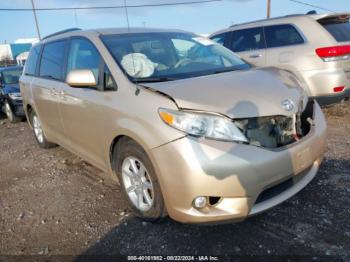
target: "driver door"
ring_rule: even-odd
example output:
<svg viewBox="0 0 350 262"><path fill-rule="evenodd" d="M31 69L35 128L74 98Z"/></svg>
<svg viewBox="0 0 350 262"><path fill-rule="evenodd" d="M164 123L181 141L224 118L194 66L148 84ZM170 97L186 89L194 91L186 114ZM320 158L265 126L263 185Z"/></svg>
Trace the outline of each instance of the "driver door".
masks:
<svg viewBox="0 0 350 262"><path fill-rule="evenodd" d="M104 121L109 121L104 119L103 109L100 104L105 99L103 90L94 87L88 88L82 88L72 87L65 83L62 84L62 99L60 105L60 111L62 115L63 122L68 138L70 142L67 146L74 152L98 166L104 168L103 150L104 140ZM72 70L83 69L87 69L92 71L98 84L102 81L100 78L100 68L102 68L102 58L92 42L85 38L81 37L75 37L70 40L70 44L67 61L67 74Z"/></svg>

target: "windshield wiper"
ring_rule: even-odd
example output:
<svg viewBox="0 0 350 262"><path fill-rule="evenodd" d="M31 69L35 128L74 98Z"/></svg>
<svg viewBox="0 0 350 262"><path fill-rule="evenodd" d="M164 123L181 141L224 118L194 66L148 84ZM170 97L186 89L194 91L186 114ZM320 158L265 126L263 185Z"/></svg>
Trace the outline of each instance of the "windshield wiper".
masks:
<svg viewBox="0 0 350 262"><path fill-rule="evenodd" d="M217 70L212 73L214 74L217 74L222 73L234 71L239 70L236 68L230 68L228 69Z"/></svg>
<svg viewBox="0 0 350 262"><path fill-rule="evenodd" d="M145 83L162 82L173 81L178 80L178 78L164 77L154 77L152 78L135 78L134 77L133 82L138 83Z"/></svg>

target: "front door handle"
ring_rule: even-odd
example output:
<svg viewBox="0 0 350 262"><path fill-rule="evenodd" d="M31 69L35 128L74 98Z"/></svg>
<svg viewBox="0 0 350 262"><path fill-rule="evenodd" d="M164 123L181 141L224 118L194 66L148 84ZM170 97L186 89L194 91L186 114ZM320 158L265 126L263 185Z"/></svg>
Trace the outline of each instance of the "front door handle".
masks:
<svg viewBox="0 0 350 262"><path fill-rule="evenodd" d="M262 54L253 54L248 57L252 58L258 58L262 57Z"/></svg>

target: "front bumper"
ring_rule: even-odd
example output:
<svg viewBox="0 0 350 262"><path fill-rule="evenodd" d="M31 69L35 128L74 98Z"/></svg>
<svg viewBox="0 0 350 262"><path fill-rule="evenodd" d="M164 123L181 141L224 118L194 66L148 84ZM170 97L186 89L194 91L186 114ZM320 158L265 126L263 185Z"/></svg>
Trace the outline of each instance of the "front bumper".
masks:
<svg viewBox="0 0 350 262"><path fill-rule="evenodd" d="M205 223L225 221L237 221L266 210L284 201L295 194L307 185L316 174L326 149L326 123L320 107L315 102L314 119L315 123L308 135L299 141L282 149L270 150L255 146L189 137L185 137L151 150L150 155L158 176L168 213L173 219L185 223ZM257 203L260 195L268 189L288 180L292 180L292 186L278 194ZM193 199L198 196L220 197L219 202L199 210L193 207Z"/></svg>

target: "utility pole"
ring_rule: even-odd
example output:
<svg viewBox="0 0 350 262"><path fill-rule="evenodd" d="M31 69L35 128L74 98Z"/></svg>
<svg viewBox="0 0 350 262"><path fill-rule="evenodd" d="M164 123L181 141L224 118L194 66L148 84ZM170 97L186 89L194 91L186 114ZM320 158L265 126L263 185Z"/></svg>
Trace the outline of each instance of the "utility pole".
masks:
<svg viewBox="0 0 350 262"><path fill-rule="evenodd" d="M34 0L31 0L32 8L34 16L36 26L37 34L40 41L41 39L41 37L39 27L37 18L36 11L34 3Z"/></svg>
<svg viewBox="0 0 350 262"><path fill-rule="evenodd" d="M270 17L271 11L271 0L267 0L267 19L271 18Z"/></svg>

